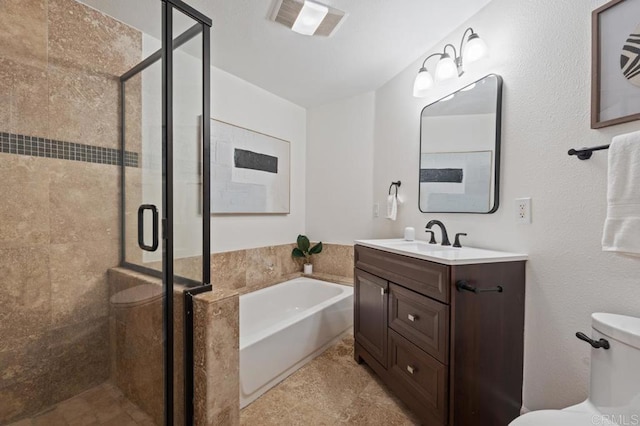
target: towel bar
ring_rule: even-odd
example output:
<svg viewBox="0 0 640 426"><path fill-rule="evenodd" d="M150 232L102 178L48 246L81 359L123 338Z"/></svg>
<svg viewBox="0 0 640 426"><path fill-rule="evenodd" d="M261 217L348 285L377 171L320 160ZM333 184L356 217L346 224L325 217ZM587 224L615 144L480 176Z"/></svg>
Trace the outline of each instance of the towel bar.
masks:
<svg viewBox="0 0 640 426"><path fill-rule="evenodd" d="M391 195L391 191L394 186L395 186L395 194L397 198L398 193L398 189L401 185L401 181L396 181L398 182L392 182L389 188L388 194Z"/></svg>
<svg viewBox="0 0 640 426"><path fill-rule="evenodd" d="M593 152L596 151L609 149L610 145L601 145L603 146L599 146L591 148L583 148L578 150L574 149L570 149L567 154L571 156L575 155L581 160L586 160L591 158Z"/></svg>

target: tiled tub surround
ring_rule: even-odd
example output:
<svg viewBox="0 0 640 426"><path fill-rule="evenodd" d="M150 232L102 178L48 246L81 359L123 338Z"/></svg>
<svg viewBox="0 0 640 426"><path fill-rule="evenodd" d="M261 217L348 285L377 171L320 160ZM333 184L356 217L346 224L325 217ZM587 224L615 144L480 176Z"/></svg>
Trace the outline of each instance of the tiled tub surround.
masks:
<svg viewBox="0 0 640 426"><path fill-rule="evenodd" d="M194 317L194 383L195 393L194 408L195 424L200 426L239 425L239 296L237 291L223 288L215 288L212 292L204 293L196 296L193 301Z"/></svg>
<svg viewBox="0 0 640 426"><path fill-rule="evenodd" d="M113 268L108 272L113 302L118 302L113 296L122 295L124 291L138 288L147 293L149 303L137 303L126 306L116 303L111 304L111 379L128 399L153 418L156 424L162 424L163 397L162 298L155 297L158 293L149 291L148 287L155 287L161 294L162 284L161 280L123 268ZM211 292L200 294L194 298L194 349L195 425L231 425L239 423L239 297L236 291L217 287ZM174 351L174 425L184 424L183 385L183 364L182 351ZM181 348L183 339L183 287L176 286L174 292L174 348Z"/></svg>
<svg viewBox="0 0 640 426"><path fill-rule="evenodd" d="M214 285L227 289L235 290L242 294L250 292L286 281L302 275L302 260L292 258L291 253L296 244L279 245L216 253L211 254L211 278ZM313 277L343 284L353 285L353 262L354 250L352 245L328 244L323 244L323 252L313 256L312 260L314 271ZM174 260L175 274L198 281L201 279L201 258L186 258ZM161 264L156 263L151 263L144 265L160 271Z"/></svg>
<svg viewBox="0 0 640 426"><path fill-rule="evenodd" d="M119 148L118 101L118 76L140 61L141 38L138 32L72 0L2 0L0 5L0 129L3 148L8 139L10 152L0 152L0 350L0 425L26 417L105 381L109 375L109 346L107 270L118 264L119 240L119 170L113 165L60 159L60 155L40 156L40 140L73 142L85 146L85 158L90 145L112 150ZM27 135L38 140L38 154L28 151L25 137L24 153L11 153L11 135Z"/></svg>
<svg viewBox="0 0 640 426"><path fill-rule="evenodd" d="M214 291L196 296L194 300L194 359L196 399L195 404L196 425L239 424L239 293L244 294L301 276L301 265L291 257L292 244L211 254ZM161 339L162 323L161 299L151 298L150 303L121 308L111 303L111 378L129 399L158 421L157 413L161 413L162 395L162 343ZM314 259L314 266L319 272L313 276L330 281L353 285L353 246L326 244L323 252ZM160 289L161 280L123 268L114 268L109 271L110 295L141 285L154 285ZM176 424L182 423L182 354L176 353L175 371L176 395ZM181 344L182 334L182 288L177 286L174 294L176 345ZM175 259L176 273L197 278L199 271L193 266L200 263L192 259Z"/></svg>

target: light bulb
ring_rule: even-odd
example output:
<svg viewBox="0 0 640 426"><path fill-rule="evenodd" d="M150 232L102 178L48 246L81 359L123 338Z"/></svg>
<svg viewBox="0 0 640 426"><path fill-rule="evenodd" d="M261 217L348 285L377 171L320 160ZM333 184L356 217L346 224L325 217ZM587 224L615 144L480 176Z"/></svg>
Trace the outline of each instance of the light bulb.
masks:
<svg viewBox="0 0 640 426"><path fill-rule="evenodd" d="M467 43L465 47L463 55L463 59L465 64L470 64L479 60L487 56L489 51L488 46L475 32L468 37Z"/></svg>
<svg viewBox="0 0 640 426"><path fill-rule="evenodd" d="M440 81L450 79L458 76L458 72L457 67L453 59L445 52L441 57L436 66L435 75L435 80Z"/></svg>
<svg viewBox="0 0 640 426"><path fill-rule="evenodd" d="M428 89L433 86L434 81L431 75L424 66L422 67L416 77L414 83L413 92L413 96L419 98L426 96Z"/></svg>

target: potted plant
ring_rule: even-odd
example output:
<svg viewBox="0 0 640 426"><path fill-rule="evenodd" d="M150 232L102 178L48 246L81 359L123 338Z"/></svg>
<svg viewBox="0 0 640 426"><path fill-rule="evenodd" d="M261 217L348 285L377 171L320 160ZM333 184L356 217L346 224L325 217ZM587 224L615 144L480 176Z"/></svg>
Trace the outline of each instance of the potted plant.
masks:
<svg viewBox="0 0 640 426"><path fill-rule="evenodd" d="M313 270L312 271L311 257L313 254L317 254L321 252L323 247L321 242L316 243L312 248L309 240L305 235L298 235L297 240L297 247L293 249L292 253L292 257L297 258L305 258L304 269L303 267L304 274L312 274Z"/></svg>

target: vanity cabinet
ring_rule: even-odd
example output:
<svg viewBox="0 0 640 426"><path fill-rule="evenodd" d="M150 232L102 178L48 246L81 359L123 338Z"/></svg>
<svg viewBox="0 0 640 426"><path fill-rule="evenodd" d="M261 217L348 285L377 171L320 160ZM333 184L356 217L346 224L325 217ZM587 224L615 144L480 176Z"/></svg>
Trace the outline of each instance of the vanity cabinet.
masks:
<svg viewBox="0 0 640 426"><path fill-rule="evenodd" d="M414 411L425 425L446 425L467 426L506 425L519 415L522 399L525 268L524 260L449 265L402 255L359 245L355 245L355 275L354 314L355 358L357 362L366 362L404 403Z"/></svg>
<svg viewBox="0 0 640 426"><path fill-rule="evenodd" d="M354 336L363 348L365 348L374 359L382 365L387 366L387 342L388 330L387 326L388 312L387 293L388 295L388 284L385 280L370 274L361 270L356 270L354 283L355 287L354 298L355 305L359 307L354 319Z"/></svg>

